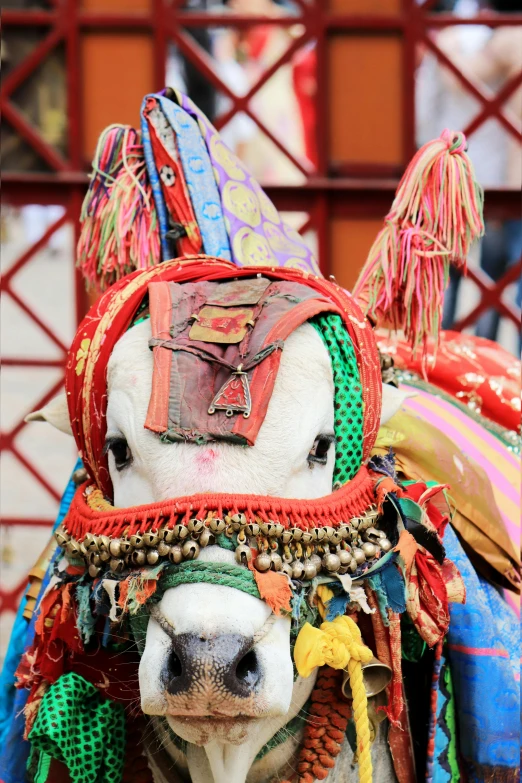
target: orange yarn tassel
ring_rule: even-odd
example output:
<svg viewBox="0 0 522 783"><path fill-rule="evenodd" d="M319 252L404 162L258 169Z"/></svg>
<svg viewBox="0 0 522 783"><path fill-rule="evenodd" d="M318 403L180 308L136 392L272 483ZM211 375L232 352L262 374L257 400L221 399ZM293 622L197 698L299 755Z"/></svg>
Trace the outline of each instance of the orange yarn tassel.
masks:
<svg viewBox="0 0 522 783"><path fill-rule="evenodd" d="M466 141L464 134L445 130L439 138L423 146L409 165L400 183L390 212L385 219L385 225L376 238L354 289L354 296L358 298L363 308L379 325L403 331L415 354L420 347L423 366L426 362L428 337L432 336L437 346L442 312L443 299L451 263L465 271L467 256L471 242L483 234L482 204L483 198L482 190L475 180L472 164L465 151Z"/></svg>

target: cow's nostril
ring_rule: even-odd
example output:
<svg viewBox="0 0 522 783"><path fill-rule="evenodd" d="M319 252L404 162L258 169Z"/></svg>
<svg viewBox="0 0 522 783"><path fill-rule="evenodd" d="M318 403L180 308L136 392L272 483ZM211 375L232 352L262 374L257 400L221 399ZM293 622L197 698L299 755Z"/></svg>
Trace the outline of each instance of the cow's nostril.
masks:
<svg viewBox="0 0 522 783"><path fill-rule="evenodd" d="M181 660L175 651L172 651L169 658L168 669L170 677L181 677L183 670Z"/></svg>
<svg viewBox="0 0 522 783"><path fill-rule="evenodd" d="M240 659L236 667L236 678L241 681L250 688L254 687L258 681L260 676L257 658L256 654L254 650L251 650Z"/></svg>

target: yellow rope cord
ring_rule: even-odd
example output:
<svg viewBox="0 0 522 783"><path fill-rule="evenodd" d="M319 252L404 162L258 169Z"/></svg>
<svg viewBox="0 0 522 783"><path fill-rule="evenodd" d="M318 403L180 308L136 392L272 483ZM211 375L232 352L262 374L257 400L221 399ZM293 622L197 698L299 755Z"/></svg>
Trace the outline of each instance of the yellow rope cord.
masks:
<svg viewBox="0 0 522 783"><path fill-rule="evenodd" d="M361 662L352 658L348 663L348 670L352 692L352 707L357 739L357 750L359 770L359 783L372 783L371 739L370 734L370 729L367 706L367 697L363 681L362 668Z"/></svg>
<svg viewBox="0 0 522 783"><path fill-rule="evenodd" d="M350 617L340 616L331 622L323 622L318 630L307 623L303 626L297 638L294 649L294 659L299 676L308 677L319 666L327 665L335 669L348 670L353 701L353 714L357 738L357 750L359 765L359 783L372 783L371 741L366 692L363 681L362 664L370 661L373 655L370 649L364 644L359 627Z"/></svg>

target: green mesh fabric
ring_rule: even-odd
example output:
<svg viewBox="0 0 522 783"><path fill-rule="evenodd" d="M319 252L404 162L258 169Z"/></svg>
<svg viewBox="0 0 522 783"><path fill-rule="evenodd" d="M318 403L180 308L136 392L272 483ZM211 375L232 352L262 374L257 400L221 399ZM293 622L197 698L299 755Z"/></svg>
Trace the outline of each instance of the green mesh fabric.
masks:
<svg viewBox="0 0 522 783"><path fill-rule="evenodd" d="M355 476L362 464L363 444L363 402L362 389L354 347L340 316L332 313L326 313L309 320L323 340L329 352L333 371L334 387L336 454L333 483L344 484Z"/></svg>
<svg viewBox="0 0 522 783"><path fill-rule="evenodd" d="M43 699L29 737L32 747L30 763L34 764L35 754L40 756L38 767L40 771L46 766L47 756L56 759L67 766L72 783L121 783L126 743L124 709L122 705L103 698L97 688L76 673L68 673L61 676L49 689Z"/></svg>

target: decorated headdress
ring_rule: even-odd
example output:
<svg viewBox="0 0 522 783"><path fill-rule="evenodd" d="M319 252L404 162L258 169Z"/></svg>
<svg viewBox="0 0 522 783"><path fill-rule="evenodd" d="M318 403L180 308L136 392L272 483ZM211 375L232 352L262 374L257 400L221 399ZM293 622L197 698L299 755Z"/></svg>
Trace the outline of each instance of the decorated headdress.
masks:
<svg viewBox="0 0 522 783"><path fill-rule="evenodd" d="M441 538L447 518L437 501L442 488L399 484L392 456L370 459L378 431L381 409L381 367L372 326L384 323L403 330L414 346L424 352L428 334L436 334L449 261L464 265L470 239L481 233L480 201L461 134L446 133L420 151L402 180L396 200L358 282L356 298L321 276L316 261L300 236L283 222L274 205L194 104L179 92L169 90L144 98L141 131L113 125L100 137L82 217L83 224L78 250L79 264L91 286L107 289L88 312L74 339L67 362L66 391L73 432L86 473L56 537L70 564L43 603L34 646L19 671L20 682L32 688L27 729L32 730L44 682L56 682L63 668L55 656L58 639L52 618L61 617L59 646L63 658L70 647L79 658L96 621L88 606L107 604L107 616L123 637L127 617L139 642L139 628L166 588L196 579L218 583L221 578L267 601L275 613L292 613L295 667L305 677L318 665L346 670L352 692L361 780L370 781L369 728L361 667L373 654L362 642L355 612L382 609L382 620L372 620L376 638L382 639L406 610L419 636L431 646L442 640L449 623L448 600L462 600L461 577L444 555ZM151 397L145 426L166 441L202 442L221 440L253 446L264 419L286 339L301 323L310 322L322 338L331 358L335 390L335 490L323 499L299 500L231 494L195 495L132 508L114 509L104 444L106 430L107 368L112 349L125 331L144 318L150 318L155 361ZM337 710L331 737L308 727L308 750L300 762L300 782L326 776L325 768L339 749L350 712L340 693L340 674L325 667L319 681L331 698L311 703L311 713L322 717ZM392 675L387 712L395 729L396 750L406 735L399 650L388 661ZM201 548L215 542L235 551L237 564L218 567L196 560ZM187 392L175 382L179 376L196 379ZM311 605L302 600L308 589L316 596Z"/></svg>

